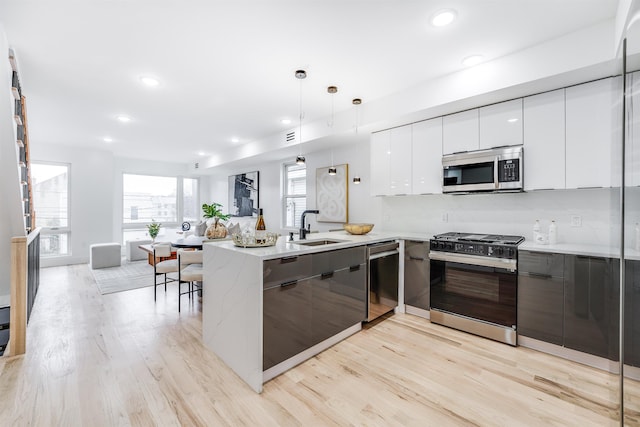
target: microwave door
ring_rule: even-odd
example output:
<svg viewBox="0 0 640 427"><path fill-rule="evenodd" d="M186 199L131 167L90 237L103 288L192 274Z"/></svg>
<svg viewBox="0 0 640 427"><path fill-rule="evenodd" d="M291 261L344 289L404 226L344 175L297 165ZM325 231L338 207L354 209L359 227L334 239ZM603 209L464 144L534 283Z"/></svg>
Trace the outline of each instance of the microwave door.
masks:
<svg viewBox="0 0 640 427"><path fill-rule="evenodd" d="M487 161L487 162L468 164L462 164L449 166L445 166L443 170L443 188L445 192L462 191L495 190L495 180L496 169L495 161Z"/></svg>

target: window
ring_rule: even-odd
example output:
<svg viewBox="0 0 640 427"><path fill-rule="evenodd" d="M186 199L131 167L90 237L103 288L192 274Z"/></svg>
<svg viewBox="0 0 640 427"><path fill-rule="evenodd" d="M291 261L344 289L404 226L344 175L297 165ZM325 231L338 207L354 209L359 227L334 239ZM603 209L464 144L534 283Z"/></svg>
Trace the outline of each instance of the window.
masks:
<svg viewBox="0 0 640 427"><path fill-rule="evenodd" d="M33 198L36 226L41 227L41 257L50 257L70 255L69 198L69 165L31 162L31 175L33 190Z"/></svg>
<svg viewBox="0 0 640 427"><path fill-rule="evenodd" d="M306 166L295 164L284 164L284 185L283 196L284 228L294 228L298 229L300 226L300 218L302 213L306 208Z"/></svg>
<svg viewBox="0 0 640 427"><path fill-rule="evenodd" d="M200 216L200 211L198 189L198 178L193 178L123 174L123 215L122 219L123 235L123 243L129 240L148 238L146 227L153 219L163 225L160 231L161 239L167 229L174 229L178 231L182 222L187 221L192 223L197 222Z"/></svg>
<svg viewBox="0 0 640 427"><path fill-rule="evenodd" d="M193 223L198 222L201 216L199 203L198 202L198 180L190 178L183 178L183 220Z"/></svg>

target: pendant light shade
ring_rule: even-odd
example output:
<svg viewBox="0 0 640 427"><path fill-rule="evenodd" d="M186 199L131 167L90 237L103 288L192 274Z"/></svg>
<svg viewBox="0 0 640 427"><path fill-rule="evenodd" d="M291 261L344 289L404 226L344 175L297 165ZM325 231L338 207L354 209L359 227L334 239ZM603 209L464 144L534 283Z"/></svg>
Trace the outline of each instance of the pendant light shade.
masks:
<svg viewBox="0 0 640 427"><path fill-rule="evenodd" d="M328 170L328 174L333 176L337 174L337 168L333 166L331 166Z"/></svg>
<svg viewBox="0 0 640 427"><path fill-rule="evenodd" d="M353 181L354 184L357 185L361 183L361 178L358 176L354 176Z"/></svg>
<svg viewBox="0 0 640 427"><path fill-rule="evenodd" d="M306 161L305 157L300 155L299 154L296 158L296 164L300 165L304 165Z"/></svg>

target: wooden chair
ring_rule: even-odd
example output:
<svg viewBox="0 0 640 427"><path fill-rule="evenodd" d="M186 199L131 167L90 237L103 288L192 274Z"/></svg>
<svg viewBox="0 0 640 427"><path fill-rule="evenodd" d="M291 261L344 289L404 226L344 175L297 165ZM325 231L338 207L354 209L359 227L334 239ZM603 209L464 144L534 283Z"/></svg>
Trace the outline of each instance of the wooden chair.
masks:
<svg viewBox="0 0 640 427"><path fill-rule="evenodd" d="M178 262L178 293L178 310L180 313L181 307L181 296L187 294L189 295L189 299L192 299L192 294L202 289L201 284L203 280L203 252L200 250L184 250L180 249L177 254ZM188 286L186 291L182 291L182 284L187 282Z"/></svg>
<svg viewBox="0 0 640 427"><path fill-rule="evenodd" d="M154 301L156 301L156 289L158 285L164 285L166 293L167 287L167 283L170 282L176 281L176 279L167 276L168 273L178 273L178 261L175 259L166 260L158 262L158 258L163 257L171 257L171 245L167 243L168 244L157 244L153 246L154 268ZM164 275L164 281L159 283L157 281L157 276Z"/></svg>

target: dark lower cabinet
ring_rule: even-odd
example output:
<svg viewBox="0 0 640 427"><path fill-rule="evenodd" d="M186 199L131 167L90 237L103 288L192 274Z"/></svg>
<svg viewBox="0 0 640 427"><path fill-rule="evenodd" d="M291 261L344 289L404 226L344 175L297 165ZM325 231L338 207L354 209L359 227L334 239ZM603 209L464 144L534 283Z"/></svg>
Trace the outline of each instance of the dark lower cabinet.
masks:
<svg viewBox="0 0 640 427"><path fill-rule="evenodd" d="M292 284L277 286L263 290L263 371L303 351L312 345L312 301L313 279L301 279Z"/></svg>
<svg viewBox="0 0 640 427"><path fill-rule="evenodd" d="M563 346L564 296L564 255L560 254L519 251L518 298L518 315L517 328L518 334Z"/></svg>
<svg viewBox="0 0 640 427"><path fill-rule="evenodd" d="M625 302L624 323L625 327L624 334L625 338L624 343L624 360L625 364L637 367L640 367L640 261L631 260L627 260L625 264Z"/></svg>
<svg viewBox="0 0 640 427"><path fill-rule="evenodd" d="M366 268L364 247L359 247L266 261L263 264L263 371L270 368L366 319Z"/></svg>
<svg viewBox="0 0 640 427"><path fill-rule="evenodd" d="M408 305L426 310L430 310L430 288L429 284L430 280L429 242L406 240L405 245L404 270L404 302Z"/></svg>
<svg viewBox="0 0 640 427"><path fill-rule="evenodd" d="M569 348L618 361L619 349L619 282L620 278L619 260L608 258L590 257L574 255L565 255L564 292L564 346Z"/></svg>
<svg viewBox="0 0 640 427"><path fill-rule="evenodd" d="M364 320L366 316L366 264L360 264L330 273L326 273L314 278L312 293L312 340L311 345L317 344Z"/></svg>

